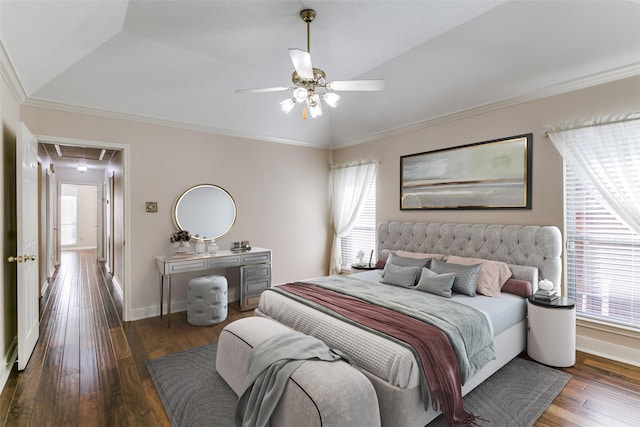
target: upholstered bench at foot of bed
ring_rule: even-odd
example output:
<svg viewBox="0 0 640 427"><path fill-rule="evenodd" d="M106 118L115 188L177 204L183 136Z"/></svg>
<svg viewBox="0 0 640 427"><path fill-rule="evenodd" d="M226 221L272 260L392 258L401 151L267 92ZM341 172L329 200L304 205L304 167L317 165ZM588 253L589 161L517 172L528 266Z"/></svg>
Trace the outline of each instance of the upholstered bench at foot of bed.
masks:
<svg viewBox="0 0 640 427"><path fill-rule="evenodd" d="M344 361L330 362L311 360L302 364L292 375L281 399L271 419L271 425L275 427L297 427L301 426L344 427L367 427L380 425L380 417L377 397L370 381L359 371ZM248 369L248 361L253 347L267 338L290 329L283 325L272 320L260 317L251 317L238 320L226 326L221 333L218 344L216 367L218 372L237 394L241 392Z"/></svg>

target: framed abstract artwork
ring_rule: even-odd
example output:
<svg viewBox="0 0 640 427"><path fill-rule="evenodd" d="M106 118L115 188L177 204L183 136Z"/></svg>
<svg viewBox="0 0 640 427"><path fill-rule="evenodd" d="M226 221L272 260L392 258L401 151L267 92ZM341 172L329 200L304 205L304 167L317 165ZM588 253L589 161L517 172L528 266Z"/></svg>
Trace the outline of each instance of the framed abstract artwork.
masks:
<svg viewBox="0 0 640 427"><path fill-rule="evenodd" d="M415 154L400 156L400 210L451 209L531 209L532 133Z"/></svg>

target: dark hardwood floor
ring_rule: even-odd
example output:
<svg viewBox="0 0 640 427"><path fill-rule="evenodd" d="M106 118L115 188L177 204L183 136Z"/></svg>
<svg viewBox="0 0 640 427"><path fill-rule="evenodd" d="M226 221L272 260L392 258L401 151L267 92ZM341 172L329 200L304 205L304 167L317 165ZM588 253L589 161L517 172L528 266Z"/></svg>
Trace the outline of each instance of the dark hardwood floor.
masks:
<svg viewBox="0 0 640 427"><path fill-rule="evenodd" d="M125 323L121 322L122 302L113 287L108 275L95 260L95 252L91 251L64 252L60 269L41 305L42 309L40 339L25 371L19 373L14 369L0 396L0 416L6 426L170 426L169 422L145 366L145 361L192 347L216 341L221 330L226 324L242 317L251 316L252 312L239 312L230 307L228 319L224 323L211 327L195 327L187 324L185 312L172 314L170 330L159 317ZM572 379L537 422L535 426L634 426L640 424L640 368L619 363L579 352L576 365L564 370L572 375Z"/></svg>

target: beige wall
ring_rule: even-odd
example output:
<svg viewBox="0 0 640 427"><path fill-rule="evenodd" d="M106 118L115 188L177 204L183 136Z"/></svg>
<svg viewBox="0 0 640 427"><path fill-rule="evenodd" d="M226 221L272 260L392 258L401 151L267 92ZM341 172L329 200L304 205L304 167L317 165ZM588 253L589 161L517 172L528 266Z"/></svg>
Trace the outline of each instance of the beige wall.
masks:
<svg viewBox="0 0 640 427"><path fill-rule="evenodd" d="M562 160L549 139L543 135L543 129L548 126L576 119L640 110L640 76L566 94L554 96L442 124L429 127L363 144L333 151L334 161L338 163L365 158L377 159L381 162L378 176L377 213L379 220L401 220L406 221L532 224L555 225L563 229L563 181ZM403 211L399 210L399 156L517 135L533 132L532 210L479 210Z"/></svg>
<svg viewBox="0 0 640 427"><path fill-rule="evenodd" d="M2 244L0 248L0 276L2 280L0 287L0 309L3 313L0 317L0 348L2 359L0 363L0 386L4 385L12 367L12 363L15 359L17 328L17 316L16 301L17 297L16 276L16 264L7 263L7 256L16 255L17 248L16 234L17 228L15 208L15 190L11 191L15 186L15 153L17 128L20 112L19 105L9 89L4 79L0 77L0 121L2 128L0 135L0 139L2 150L2 160L0 164L0 191L2 195L3 207L0 211L0 224L2 224Z"/></svg>
<svg viewBox="0 0 640 427"><path fill-rule="evenodd" d="M130 304L133 319L157 314L159 299L158 275L154 266L154 257L171 251L168 237L174 230L171 213L173 202L186 188L199 183L213 183L228 190L237 203L238 215L235 228L217 243L222 248L229 247L232 241L249 240L253 246L269 248L273 251L273 283L327 274L328 200L328 150L263 142L177 128L23 106L23 120L35 135L126 144L130 146L130 224L131 238L127 243L131 255L130 278ZM173 301L185 301L188 275L176 276L173 282ZM145 213L145 201L158 201L158 213Z"/></svg>
<svg viewBox="0 0 640 427"><path fill-rule="evenodd" d="M640 111L640 76L586 89L529 102L433 126L355 146L334 150L333 155L336 163L362 159L375 159L381 162L378 175L377 210L378 220L471 223L491 223L556 225L563 231L563 161L550 140L543 135L543 129L548 126L573 120L598 116ZM403 211L399 210L399 156L533 132L533 193L531 210L479 210ZM588 323L580 322L578 328L578 348L615 359L638 364L640 357L640 334L626 333L618 336L616 329L593 330Z"/></svg>

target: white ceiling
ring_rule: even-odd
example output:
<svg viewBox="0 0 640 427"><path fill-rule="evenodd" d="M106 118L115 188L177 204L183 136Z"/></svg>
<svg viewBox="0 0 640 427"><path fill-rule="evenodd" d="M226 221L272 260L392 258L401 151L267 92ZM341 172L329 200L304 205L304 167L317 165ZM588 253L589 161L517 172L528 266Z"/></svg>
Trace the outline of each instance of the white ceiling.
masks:
<svg viewBox="0 0 640 427"><path fill-rule="evenodd" d="M640 74L640 1L618 0L400 1L264 1L70 0L0 0L0 38L30 104L131 116L141 120L160 120L231 135L314 146L346 146L462 112L519 99L530 99L555 90ZM235 94L234 89L291 85L292 66L286 49L294 47L306 49L306 25L299 17L300 9L313 8L319 14L311 26L311 55L314 66L325 70L328 80L380 78L387 81L383 92L344 92L336 110L325 106L322 118L303 120L299 106L287 115L280 111L279 103L288 93Z"/></svg>

